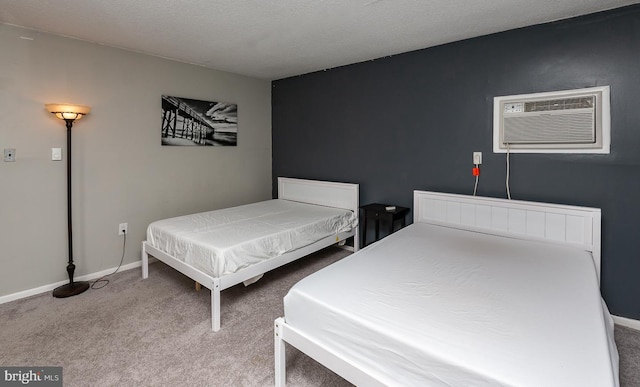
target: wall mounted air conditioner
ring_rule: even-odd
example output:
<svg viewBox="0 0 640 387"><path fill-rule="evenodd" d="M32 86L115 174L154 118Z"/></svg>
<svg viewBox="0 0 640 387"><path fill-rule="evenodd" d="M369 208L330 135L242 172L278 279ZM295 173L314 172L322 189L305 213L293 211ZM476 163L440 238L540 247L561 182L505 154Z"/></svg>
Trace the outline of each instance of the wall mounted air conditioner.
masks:
<svg viewBox="0 0 640 387"><path fill-rule="evenodd" d="M553 92L494 97L494 108L493 149L494 153L506 152L521 153L610 153L610 93L609 86Z"/></svg>

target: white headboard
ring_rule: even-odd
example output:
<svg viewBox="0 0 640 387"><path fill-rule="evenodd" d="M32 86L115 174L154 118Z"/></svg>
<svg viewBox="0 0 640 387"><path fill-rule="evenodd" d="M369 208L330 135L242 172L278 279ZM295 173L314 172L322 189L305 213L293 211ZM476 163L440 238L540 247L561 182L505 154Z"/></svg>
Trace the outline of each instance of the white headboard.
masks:
<svg viewBox="0 0 640 387"><path fill-rule="evenodd" d="M482 197L422 191L414 191L414 223L422 222L516 238L566 244L576 246L592 253L598 277L600 279L601 247L601 209L593 208Z"/></svg>
<svg viewBox="0 0 640 387"><path fill-rule="evenodd" d="M278 177L278 198L282 199L347 209L354 211L356 215L358 214L359 202L359 184L345 183Z"/></svg>

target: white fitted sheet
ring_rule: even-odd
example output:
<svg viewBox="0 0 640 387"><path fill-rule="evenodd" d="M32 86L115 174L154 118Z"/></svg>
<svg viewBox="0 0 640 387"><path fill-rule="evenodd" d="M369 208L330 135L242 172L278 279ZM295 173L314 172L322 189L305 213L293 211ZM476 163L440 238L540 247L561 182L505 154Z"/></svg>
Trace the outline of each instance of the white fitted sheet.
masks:
<svg viewBox="0 0 640 387"><path fill-rule="evenodd" d="M214 277L226 275L262 261L311 244L328 236L350 230L357 225L357 216L352 211L279 199L275 199L246 205L162 220L151 223L147 230L147 242L162 251Z"/></svg>
<svg viewBox="0 0 640 387"><path fill-rule="evenodd" d="M618 356L613 337L611 318L601 298L595 268L590 253L575 248L513 239L419 223L411 225L364 249L302 280L291 289L284 299L285 321L290 326L388 385L409 386L618 386Z"/></svg>

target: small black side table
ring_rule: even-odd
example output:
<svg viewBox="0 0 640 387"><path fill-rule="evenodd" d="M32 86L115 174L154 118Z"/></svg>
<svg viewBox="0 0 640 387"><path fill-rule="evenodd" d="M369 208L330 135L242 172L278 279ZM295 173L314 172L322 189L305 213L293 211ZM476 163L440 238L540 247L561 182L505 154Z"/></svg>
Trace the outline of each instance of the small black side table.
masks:
<svg viewBox="0 0 640 387"><path fill-rule="evenodd" d="M374 220L375 230L375 241L379 240L379 224L380 220L387 221L389 224L389 234L394 233L394 225L397 220L400 220L400 229L406 226L405 216L409 213L409 208L397 206L394 210L387 211L386 207L391 205L375 203L369 204L360 207L364 212L364 221L363 240L362 247L366 247L367 233L367 227L370 220Z"/></svg>

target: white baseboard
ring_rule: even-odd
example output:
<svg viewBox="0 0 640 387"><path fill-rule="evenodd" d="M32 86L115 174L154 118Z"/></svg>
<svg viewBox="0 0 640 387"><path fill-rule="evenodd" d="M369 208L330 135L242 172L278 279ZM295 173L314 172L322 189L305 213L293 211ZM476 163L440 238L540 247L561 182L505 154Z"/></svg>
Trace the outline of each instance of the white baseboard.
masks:
<svg viewBox="0 0 640 387"><path fill-rule="evenodd" d="M640 320L638 320L612 315L612 318L615 324L616 324L630 328L640 331Z"/></svg>
<svg viewBox="0 0 640 387"><path fill-rule="evenodd" d="M42 293L51 291L56 288L69 282L68 280L58 282L26 290L3 296L0 296L0 304L1 304L24 298ZM116 267L107 269L94 273L77 277L74 277L74 280L81 281L88 281L93 280L114 272ZM118 272L129 270L134 268L141 267L141 261L137 261L132 263L121 266ZM149 263L156 261L154 258L150 257Z"/></svg>

